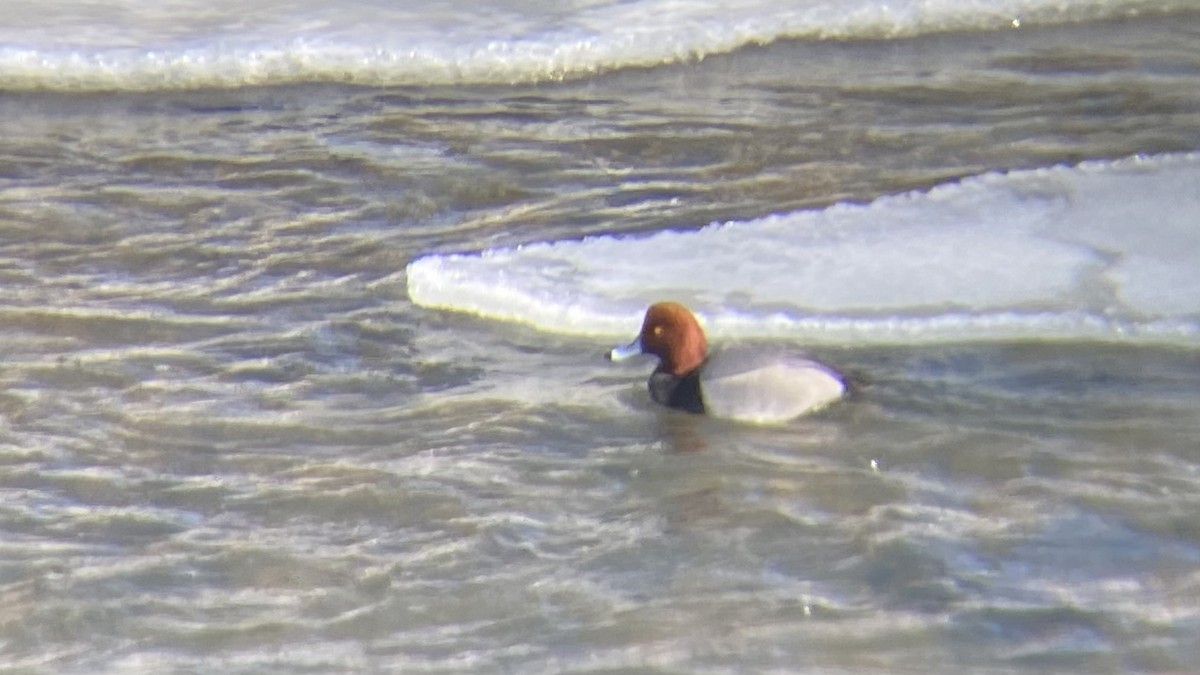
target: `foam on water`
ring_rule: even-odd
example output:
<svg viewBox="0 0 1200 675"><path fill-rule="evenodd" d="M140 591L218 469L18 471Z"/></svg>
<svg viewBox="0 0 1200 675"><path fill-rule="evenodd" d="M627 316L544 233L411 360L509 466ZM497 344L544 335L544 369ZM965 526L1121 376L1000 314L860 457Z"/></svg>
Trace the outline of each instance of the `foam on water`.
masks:
<svg viewBox="0 0 1200 675"><path fill-rule="evenodd" d="M5 20L0 27L0 85L8 89L129 90L328 81L376 84L497 83L554 79L631 66L650 66L696 58L788 37L819 38L887 38L953 30L990 30L1107 18L1136 13L1200 10L1197 0L917 0L792 0L750 0L732 4L706 0L578 0L559 4L525 0L480 4L461 0L439 3L381 3L370 0L290 0L248 4L231 0L180 0L166 4L134 0L100 5L82 0L58 0L42 3L23 1L5 3Z"/></svg>
<svg viewBox="0 0 1200 675"><path fill-rule="evenodd" d="M884 197L866 205L839 204L823 210L786 213L751 221L714 224L697 231L665 231L646 237L600 237L485 251L476 255L442 255L420 258L407 266L408 293L414 303L529 324L544 330L578 334L632 334L647 303L670 298L693 306L714 335L749 337L789 336L811 341L918 342L1010 338L1114 339L1189 344L1200 341L1200 154L1149 157L980 176L921 192Z"/></svg>

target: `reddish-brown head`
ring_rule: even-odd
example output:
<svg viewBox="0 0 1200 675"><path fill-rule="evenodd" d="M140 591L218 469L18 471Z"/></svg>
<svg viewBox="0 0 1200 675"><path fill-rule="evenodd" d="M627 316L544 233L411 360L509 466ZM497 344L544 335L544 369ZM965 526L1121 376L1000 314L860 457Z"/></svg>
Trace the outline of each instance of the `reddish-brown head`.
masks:
<svg viewBox="0 0 1200 675"><path fill-rule="evenodd" d="M683 305L673 302L662 302L651 305L647 310L639 336L642 352L658 356L661 362L658 370L680 377L700 366L707 354L707 342L703 331L692 312Z"/></svg>

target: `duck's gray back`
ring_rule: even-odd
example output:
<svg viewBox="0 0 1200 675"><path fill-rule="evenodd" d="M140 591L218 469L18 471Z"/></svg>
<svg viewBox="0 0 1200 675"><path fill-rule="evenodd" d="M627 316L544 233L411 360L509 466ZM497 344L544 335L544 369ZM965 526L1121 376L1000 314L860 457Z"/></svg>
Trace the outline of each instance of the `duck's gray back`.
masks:
<svg viewBox="0 0 1200 675"><path fill-rule="evenodd" d="M845 391L842 377L830 368L810 359L793 354L756 350L730 348L714 353L706 362L701 380L701 387L707 413L717 416L750 421L767 422L784 421L819 409L839 399Z"/></svg>

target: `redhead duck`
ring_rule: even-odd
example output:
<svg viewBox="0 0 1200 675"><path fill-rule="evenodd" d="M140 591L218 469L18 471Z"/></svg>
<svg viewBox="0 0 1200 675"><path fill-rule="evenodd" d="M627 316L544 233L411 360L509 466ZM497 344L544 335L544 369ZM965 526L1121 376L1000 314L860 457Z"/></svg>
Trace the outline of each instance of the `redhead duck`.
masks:
<svg viewBox="0 0 1200 675"><path fill-rule="evenodd" d="M691 311L682 304L661 301L648 307L639 334L630 344L614 348L608 354L609 360L618 361L640 353L657 356L660 362L648 380L651 397L661 404L695 413L759 422L780 422L817 410L841 398L847 389L842 376L830 368L806 358L735 349L718 350L709 355L705 334Z"/></svg>

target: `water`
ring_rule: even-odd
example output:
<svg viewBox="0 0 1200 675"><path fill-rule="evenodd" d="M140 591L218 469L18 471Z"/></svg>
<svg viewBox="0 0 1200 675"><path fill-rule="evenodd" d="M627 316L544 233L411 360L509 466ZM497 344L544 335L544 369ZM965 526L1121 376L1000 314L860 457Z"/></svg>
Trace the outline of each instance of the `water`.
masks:
<svg viewBox="0 0 1200 675"><path fill-rule="evenodd" d="M506 3L484 12L451 3L397 21L394 7L278 3L240 14L218 3L99 7L65 2L14 13L0 39L6 91L0 96L0 421L0 664L17 672L487 672L1188 671L1200 656L1200 354L1196 350L1195 154L1200 147L1200 26L1196 7L1101 3L862 4L860 13L800 2L780 15L749 2L726 14L700 3ZM643 391L649 365L615 366L602 360L648 292L700 300L717 335L814 343L821 356L868 381L861 397L790 425L755 428L658 410ZM477 279L471 264L516 250L509 285L492 284L487 315L420 306L410 263L466 261L460 276L438 278L450 308ZM797 251L799 237L859 267L834 269L862 286L831 285L795 302L746 250ZM632 276L665 240L676 244L674 288ZM897 233L909 234L930 267L888 287L904 258L892 257ZM535 282L547 311L569 318L534 328L513 311ZM723 296L704 284L717 259L755 282ZM988 275L997 240L1021 274ZM658 17L631 34L620 16ZM965 249L939 250L938 226ZM344 59L350 45L388 58Z"/></svg>
<svg viewBox="0 0 1200 675"><path fill-rule="evenodd" d="M979 0L965 4L956 0L880 3L875 0L799 0L784 4L762 0L745 0L730 6L703 1L647 0L580 0L558 3L535 0L507 0L484 5L453 0L430 7L370 0L350 0L335 6L321 0L258 3L253 9L232 0L178 0L166 5L128 1L95 6L73 0L37 2L10 1L5 26L0 27L0 81L7 86L61 90L150 90L320 81L396 85L527 82L571 77L628 67L643 67L700 58L787 37L822 38L883 38L962 30L990 30L1142 15L1169 15L1195 8L1194 1L1130 0Z"/></svg>

